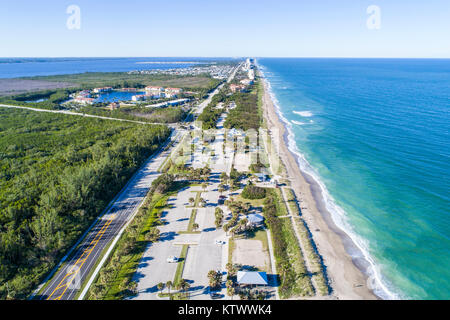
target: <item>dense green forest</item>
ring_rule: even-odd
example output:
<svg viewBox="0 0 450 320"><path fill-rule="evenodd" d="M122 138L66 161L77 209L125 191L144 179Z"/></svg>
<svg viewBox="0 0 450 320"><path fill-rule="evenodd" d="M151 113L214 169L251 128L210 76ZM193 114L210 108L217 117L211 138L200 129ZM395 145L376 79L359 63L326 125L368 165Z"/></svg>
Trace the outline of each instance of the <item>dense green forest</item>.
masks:
<svg viewBox="0 0 450 320"><path fill-rule="evenodd" d="M227 101L227 97L222 90L212 98L210 103L204 109L197 119L197 120L202 122L202 129L205 130L216 128L216 123L220 116L224 110L215 108L219 103Z"/></svg>
<svg viewBox="0 0 450 320"><path fill-rule="evenodd" d="M0 298L24 298L33 290L95 218L107 205L144 161L149 156L168 138L171 130L164 126L143 125L65 115L59 115L20 110L0 109Z"/></svg>
<svg viewBox="0 0 450 320"><path fill-rule="evenodd" d="M133 106L127 107L122 107L118 109L113 110L109 110L97 107L91 106L83 106L79 111L87 114L103 116L115 118L133 120L146 122L163 123L174 123L179 122L186 117L186 112L180 107L175 107L157 108Z"/></svg>
<svg viewBox="0 0 450 320"><path fill-rule="evenodd" d="M224 124L224 128L233 128L240 129L245 131L249 129L254 129L258 130L262 122L262 118L260 112L258 108L258 97L257 93L253 92L246 93L235 93L227 99L236 102L236 107L230 111Z"/></svg>

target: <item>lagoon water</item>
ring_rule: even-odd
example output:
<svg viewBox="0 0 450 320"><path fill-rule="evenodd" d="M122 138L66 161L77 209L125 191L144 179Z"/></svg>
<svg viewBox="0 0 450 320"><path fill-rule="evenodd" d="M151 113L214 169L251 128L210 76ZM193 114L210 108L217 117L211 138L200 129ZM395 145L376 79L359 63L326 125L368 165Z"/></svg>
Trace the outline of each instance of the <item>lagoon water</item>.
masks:
<svg viewBox="0 0 450 320"><path fill-rule="evenodd" d="M377 278L377 293L386 298L449 299L450 293L450 60L378 59L278 59L260 58L258 62L270 84L280 112L289 124L291 150L298 153L301 167L308 168L326 189L328 207L335 220L369 256L375 266L370 272Z"/></svg>
<svg viewBox="0 0 450 320"><path fill-rule="evenodd" d="M141 58L0 58L0 78L8 78L70 74L89 72L126 72L136 70L169 69L184 68L194 65L192 62L199 63L207 63L212 60L208 58L154 58L156 57L148 58ZM224 59L214 59L218 61Z"/></svg>

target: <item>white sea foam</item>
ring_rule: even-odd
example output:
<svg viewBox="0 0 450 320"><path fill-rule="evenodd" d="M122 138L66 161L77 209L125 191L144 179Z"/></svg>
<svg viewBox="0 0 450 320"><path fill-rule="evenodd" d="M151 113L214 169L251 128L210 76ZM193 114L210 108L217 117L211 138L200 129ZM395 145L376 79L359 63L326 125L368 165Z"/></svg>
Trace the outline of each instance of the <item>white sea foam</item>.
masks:
<svg viewBox="0 0 450 320"><path fill-rule="evenodd" d="M313 115L314 114L310 111L294 111L292 112L303 117L312 117Z"/></svg>
<svg viewBox="0 0 450 320"><path fill-rule="evenodd" d="M309 163L299 149L295 141L295 135L292 129L292 124L285 117L281 111L279 103L272 89L271 84L266 77L265 73L260 71L267 86L269 94L274 104L276 112L286 127L288 134L288 148L297 158L297 162L301 170L311 176L319 186L327 209L336 225L348 235L370 266L366 272L369 278L375 279L371 284L374 293L383 299L398 299L407 298L396 290L381 274L380 268L375 263L369 253L367 240L363 239L354 232L354 228L349 224L345 212L341 207L337 205L324 184L319 177L319 175L313 167ZM301 112L293 111L298 114Z"/></svg>
<svg viewBox="0 0 450 320"><path fill-rule="evenodd" d="M300 125L304 125L308 123L293 120L291 121L293 124Z"/></svg>

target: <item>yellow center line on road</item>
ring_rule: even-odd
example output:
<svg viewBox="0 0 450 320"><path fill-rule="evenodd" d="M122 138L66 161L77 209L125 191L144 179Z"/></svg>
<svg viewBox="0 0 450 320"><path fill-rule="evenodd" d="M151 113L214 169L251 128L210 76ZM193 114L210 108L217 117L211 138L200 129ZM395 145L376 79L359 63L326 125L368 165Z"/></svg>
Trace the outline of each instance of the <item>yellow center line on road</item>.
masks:
<svg viewBox="0 0 450 320"><path fill-rule="evenodd" d="M57 297L52 300L60 300L68 288L69 285L75 277L80 270L83 265L106 231L111 223L117 215L114 214L102 227L101 229L83 252L83 253L78 259L72 267L66 274L59 284L56 287L46 300L50 300L54 293L59 289L65 287L64 291ZM73 276L67 280L65 279L70 276ZM80 263L79 267L77 265Z"/></svg>

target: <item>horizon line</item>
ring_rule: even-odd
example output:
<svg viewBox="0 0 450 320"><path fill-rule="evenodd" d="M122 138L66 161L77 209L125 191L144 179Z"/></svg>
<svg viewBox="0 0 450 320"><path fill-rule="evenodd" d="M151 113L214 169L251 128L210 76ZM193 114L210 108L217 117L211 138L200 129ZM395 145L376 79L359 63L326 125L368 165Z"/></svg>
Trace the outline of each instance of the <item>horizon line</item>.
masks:
<svg viewBox="0 0 450 320"><path fill-rule="evenodd" d="M450 55L449 57L369 57L347 56L343 57L337 56L295 56L248 56L242 55L244 56L0 56L0 59L16 59L20 58L24 59L41 58L48 58L52 59L63 58L200 58L204 59L225 58L232 59L255 58L282 58L291 59L295 58L300 59L450 59Z"/></svg>

